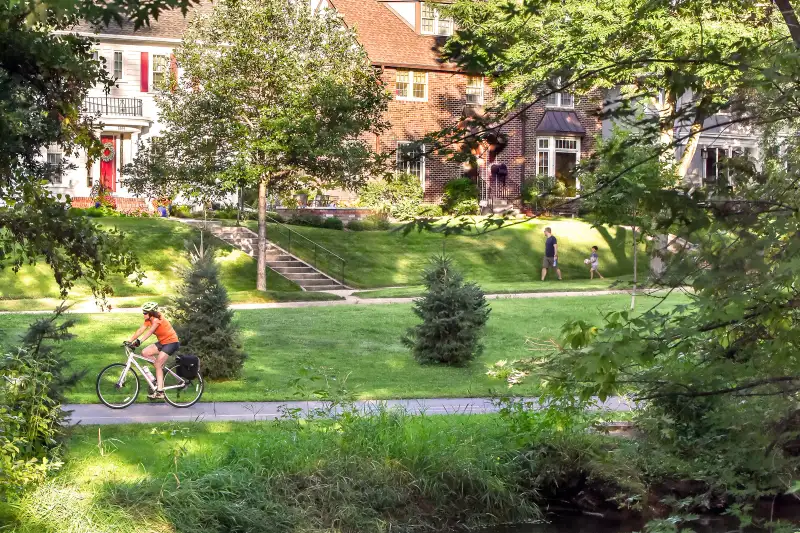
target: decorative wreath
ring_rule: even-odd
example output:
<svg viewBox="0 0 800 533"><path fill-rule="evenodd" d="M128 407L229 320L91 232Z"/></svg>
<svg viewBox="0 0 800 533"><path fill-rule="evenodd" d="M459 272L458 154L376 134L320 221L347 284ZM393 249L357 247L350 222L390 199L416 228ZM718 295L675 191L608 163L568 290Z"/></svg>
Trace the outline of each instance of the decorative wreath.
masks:
<svg viewBox="0 0 800 533"><path fill-rule="evenodd" d="M105 162L110 162L114 160L115 154L114 144L111 142L105 142L102 149L101 154L101 160Z"/></svg>

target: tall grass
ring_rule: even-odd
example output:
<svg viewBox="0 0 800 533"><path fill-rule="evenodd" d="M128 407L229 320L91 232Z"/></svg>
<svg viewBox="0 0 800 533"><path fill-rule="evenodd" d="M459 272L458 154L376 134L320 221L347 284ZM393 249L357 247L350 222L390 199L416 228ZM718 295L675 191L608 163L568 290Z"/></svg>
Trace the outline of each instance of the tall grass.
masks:
<svg viewBox="0 0 800 533"><path fill-rule="evenodd" d="M585 453L562 453L554 442L535 444L511 437L510 427L497 416L412 417L398 411L383 410L368 418L347 410L332 420L301 421L293 420L269 424L186 424L177 426L81 428L74 437L68 467L57 477L27 495L18 507L19 532L145 532L154 531L252 533L338 531L346 532L427 531L531 520L541 516L537 504L571 465L560 464L563 458L581 457L594 445L576 441L574 445Z"/></svg>

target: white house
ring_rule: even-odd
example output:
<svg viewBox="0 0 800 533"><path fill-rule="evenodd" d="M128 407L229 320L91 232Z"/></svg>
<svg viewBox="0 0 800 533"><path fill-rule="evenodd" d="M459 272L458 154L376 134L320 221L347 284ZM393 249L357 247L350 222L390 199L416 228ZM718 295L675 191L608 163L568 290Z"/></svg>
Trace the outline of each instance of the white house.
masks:
<svg viewBox="0 0 800 533"><path fill-rule="evenodd" d="M179 44L189 21L179 10L165 12L148 27L134 31L131 23L95 28L81 23L70 32L93 38L98 41L95 52L97 57L105 59L107 69L116 79L116 85L107 94L102 87L93 88L84 102L83 112L95 116L100 127L98 133L104 145L103 157L88 165L86 154L67 160L78 168L68 169L52 180L51 190L55 193L70 194L73 198L73 205L88 205L92 186L100 182L113 192L121 209L140 209L146 206L144 199L133 199L120 180L121 167L133 161L139 142L159 134L161 127L154 98L160 79L176 68L173 51ZM47 150L47 160L54 163L65 157L55 145Z"/></svg>

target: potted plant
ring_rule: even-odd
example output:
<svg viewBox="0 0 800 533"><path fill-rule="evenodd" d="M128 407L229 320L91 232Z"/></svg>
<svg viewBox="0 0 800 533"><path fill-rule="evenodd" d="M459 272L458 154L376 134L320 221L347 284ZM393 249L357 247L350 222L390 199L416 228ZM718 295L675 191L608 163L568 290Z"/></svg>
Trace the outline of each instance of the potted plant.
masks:
<svg viewBox="0 0 800 533"><path fill-rule="evenodd" d="M115 200L108 189L101 181L97 181L93 186L90 193L92 198L94 199L94 204L95 208L107 207L113 209L115 206Z"/></svg>

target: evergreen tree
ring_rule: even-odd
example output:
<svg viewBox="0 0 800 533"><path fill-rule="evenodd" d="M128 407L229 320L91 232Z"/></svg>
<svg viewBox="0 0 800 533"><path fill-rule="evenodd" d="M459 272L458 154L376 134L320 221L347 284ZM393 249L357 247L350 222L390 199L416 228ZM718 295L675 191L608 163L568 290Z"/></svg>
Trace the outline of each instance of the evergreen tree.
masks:
<svg viewBox="0 0 800 533"><path fill-rule="evenodd" d="M242 350L237 326L232 323L233 313L229 306L228 292L219 280L219 270L214 260L213 249L205 247L201 244L192 246L190 267L184 272L184 282L177 297L173 299L175 328L181 342L181 351L195 354L200 360L201 372L206 379L233 378L240 374L246 355Z"/></svg>
<svg viewBox="0 0 800 533"><path fill-rule="evenodd" d="M412 351L415 358L422 363L439 363L451 365L464 365L482 352L483 346L480 342L490 311L489 307L482 290L475 283L465 283L462 275L453 266L451 259L444 255L433 259L423 278L426 292L422 298L415 300L414 313L422 319L422 323L409 329L403 341Z"/></svg>

